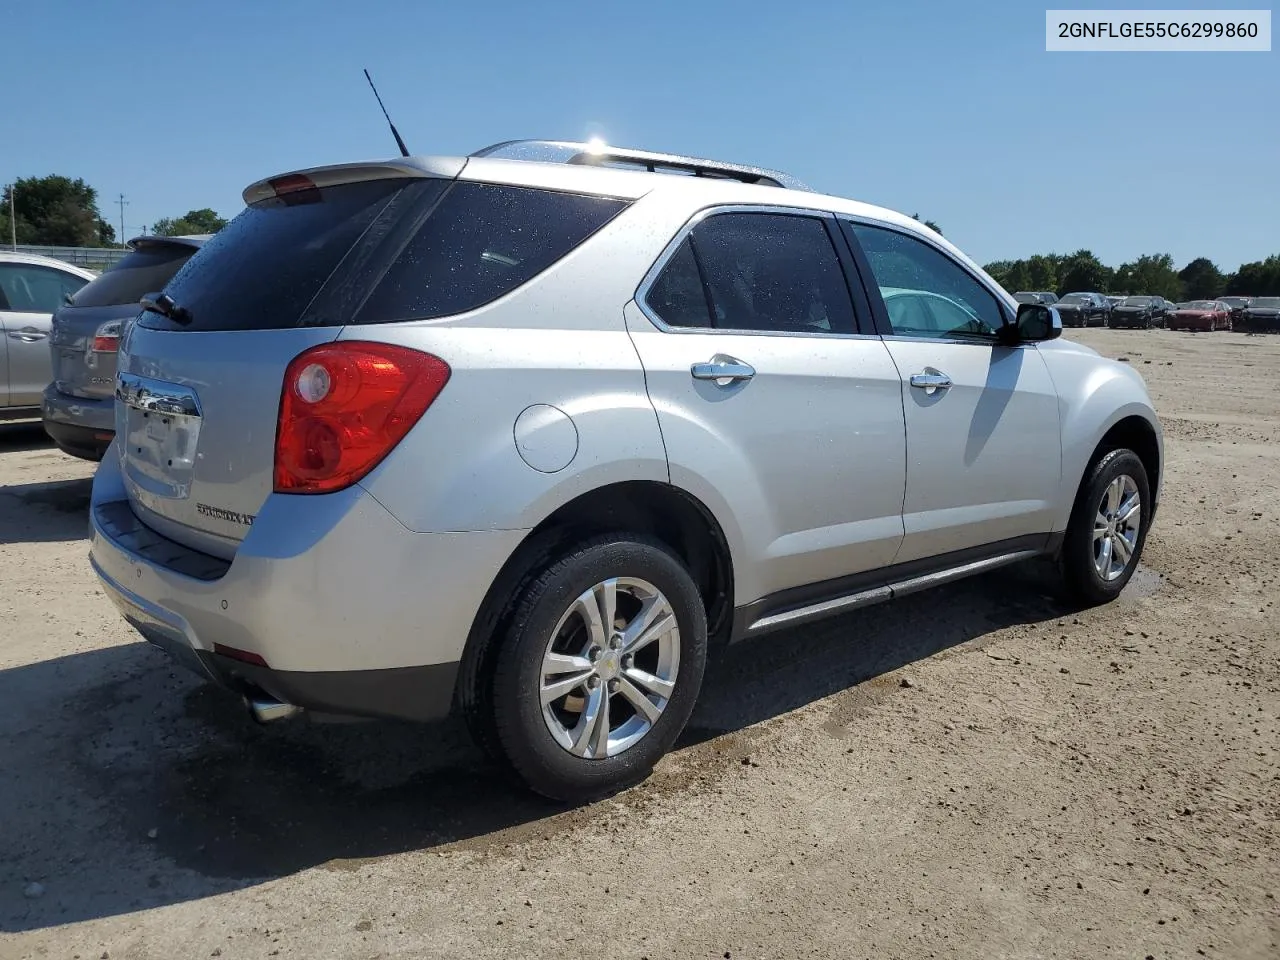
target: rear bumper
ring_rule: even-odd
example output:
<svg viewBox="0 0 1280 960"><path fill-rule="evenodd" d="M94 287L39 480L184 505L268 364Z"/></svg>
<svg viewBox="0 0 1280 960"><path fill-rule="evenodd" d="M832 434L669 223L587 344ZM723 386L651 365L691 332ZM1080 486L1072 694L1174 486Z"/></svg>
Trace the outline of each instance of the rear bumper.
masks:
<svg viewBox="0 0 1280 960"><path fill-rule="evenodd" d="M425 722L447 717L452 705L459 666L457 661L409 667L363 670L317 671L279 670L248 663L195 646L187 624L105 575L94 559L93 566L110 597L126 619L143 638L169 655L173 660L202 678L251 698L266 694L274 700L316 712L351 716L384 717Z"/></svg>
<svg viewBox="0 0 1280 960"><path fill-rule="evenodd" d="M129 517L114 447L100 465L91 500L91 563L110 599L143 637L207 679L245 693L264 692L275 699L318 712L431 721L449 713L467 635L491 582L524 533L517 531L422 535L408 531L359 486L328 496L272 496L263 507L232 561L211 558L164 538Z"/></svg>
<svg viewBox="0 0 1280 960"><path fill-rule="evenodd" d="M100 460L114 436L114 402L113 398L87 399L70 396L60 392L51 383L44 391L42 398L42 415L45 431L64 452L86 459Z"/></svg>

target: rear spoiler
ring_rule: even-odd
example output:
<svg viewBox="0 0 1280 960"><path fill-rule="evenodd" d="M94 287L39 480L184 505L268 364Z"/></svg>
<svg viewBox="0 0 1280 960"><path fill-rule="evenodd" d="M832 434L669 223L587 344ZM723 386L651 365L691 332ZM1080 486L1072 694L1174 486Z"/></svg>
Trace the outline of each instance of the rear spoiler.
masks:
<svg viewBox="0 0 1280 960"><path fill-rule="evenodd" d="M384 161L361 162L322 166L281 174L258 181L245 188L242 195L246 206L298 189L300 183L313 188L384 179L421 178L455 179L466 164L466 158L440 157L408 157Z"/></svg>

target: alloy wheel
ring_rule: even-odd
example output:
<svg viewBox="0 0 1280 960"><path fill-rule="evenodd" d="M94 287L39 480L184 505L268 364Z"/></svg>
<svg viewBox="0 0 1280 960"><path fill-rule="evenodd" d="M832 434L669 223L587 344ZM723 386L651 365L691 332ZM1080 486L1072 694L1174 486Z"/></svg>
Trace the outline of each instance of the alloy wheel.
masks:
<svg viewBox="0 0 1280 960"><path fill-rule="evenodd" d="M644 579L623 577L606 579L580 594L559 620L547 642L539 678L543 719L554 740L569 753L585 759L602 759L615 756L634 746L652 730L670 701L678 675L681 644L679 630L673 606L659 589Z"/></svg>
<svg viewBox="0 0 1280 960"><path fill-rule="evenodd" d="M1094 567L1103 581L1113 581L1125 573L1136 552L1142 518L1140 493L1136 481L1127 474L1120 474L1106 487L1096 510L1093 535Z"/></svg>

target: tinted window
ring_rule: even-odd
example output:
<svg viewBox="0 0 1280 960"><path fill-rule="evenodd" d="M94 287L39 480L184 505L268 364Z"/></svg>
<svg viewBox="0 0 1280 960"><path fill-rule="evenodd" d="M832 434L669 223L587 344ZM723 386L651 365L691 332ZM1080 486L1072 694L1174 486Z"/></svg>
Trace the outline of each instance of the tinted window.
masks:
<svg viewBox="0 0 1280 960"><path fill-rule="evenodd" d="M1003 314L994 296L969 273L930 244L897 231L860 224L851 224L851 229L865 252L875 279L886 302L908 294L933 294L923 297L934 319L930 325L920 327L900 325L890 311L890 325L895 334L908 336L992 338L1004 321Z"/></svg>
<svg viewBox="0 0 1280 960"><path fill-rule="evenodd" d="M295 327L310 301L382 209L402 190L443 190L444 181L393 179L345 184L276 197L249 206L209 240L170 281L165 291L192 316L185 330L232 330ZM143 322L149 325L169 325L160 315L147 313Z"/></svg>
<svg viewBox="0 0 1280 960"><path fill-rule="evenodd" d="M674 326L710 326L721 329L782 332L851 333L856 329L849 293L836 252L824 222L813 217L763 213L728 213L710 216L695 227L685 245L667 265L646 298L649 306L667 323Z"/></svg>
<svg viewBox="0 0 1280 960"><path fill-rule="evenodd" d="M72 300L77 307L95 307L136 303L146 294L160 291L195 251L195 247L183 244L148 245L130 253L115 265L80 289Z"/></svg>
<svg viewBox="0 0 1280 960"><path fill-rule="evenodd" d="M562 258L626 207L626 201L513 186L460 182L454 185L393 263L355 319L358 324L441 317L476 309L516 289Z"/></svg>
<svg viewBox="0 0 1280 960"><path fill-rule="evenodd" d="M647 305L669 326L689 327L707 327L712 326L708 304L690 239L686 239L668 261L660 275L651 286L646 298Z"/></svg>
<svg viewBox="0 0 1280 960"><path fill-rule="evenodd" d="M0 265L0 308L18 312L43 313L52 314L62 306L67 296L73 294L87 283L84 278L52 268L35 265L10 263Z"/></svg>

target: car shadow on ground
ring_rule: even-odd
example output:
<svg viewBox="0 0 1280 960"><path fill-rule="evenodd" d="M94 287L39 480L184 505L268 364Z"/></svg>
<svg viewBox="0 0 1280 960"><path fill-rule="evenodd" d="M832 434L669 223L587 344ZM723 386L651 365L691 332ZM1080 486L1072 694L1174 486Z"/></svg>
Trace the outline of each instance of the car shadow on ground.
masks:
<svg viewBox="0 0 1280 960"><path fill-rule="evenodd" d="M200 683L147 644L135 641L0 671L0 791L6 809L0 839L0 932L31 930L211 896L318 866L346 870L369 858L448 845L481 845L518 840L523 830L544 833L573 829L574 812L527 795L499 775L455 722L426 727L384 722L341 724L292 721L265 728L253 724L235 696ZM724 736L1015 623L1042 621L1067 612L1046 594L1040 576L1029 568L1006 571L734 647L709 671L702 698L678 750L697 751L700 742ZM712 751L692 762L733 764Z"/></svg>
<svg viewBox="0 0 1280 960"><path fill-rule="evenodd" d="M92 477L78 479L0 486L0 545L24 543L69 541L88 538L89 533L88 508L91 493Z"/></svg>
<svg viewBox="0 0 1280 960"><path fill-rule="evenodd" d="M45 431L40 419L0 422L0 453L21 452L55 447L53 441Z"/></svg>

